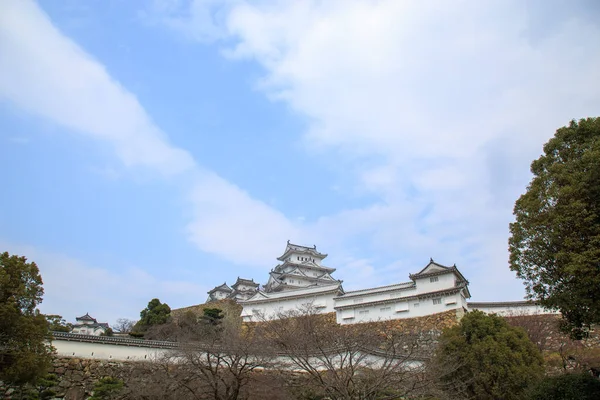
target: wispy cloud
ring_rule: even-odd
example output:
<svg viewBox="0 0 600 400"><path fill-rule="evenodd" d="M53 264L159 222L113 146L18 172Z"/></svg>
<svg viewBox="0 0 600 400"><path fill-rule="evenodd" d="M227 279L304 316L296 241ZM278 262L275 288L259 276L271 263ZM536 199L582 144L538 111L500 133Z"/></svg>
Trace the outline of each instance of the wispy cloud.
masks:
<svg viewBox="0 0 600 400"><path fill-rule="evenodd" d="M149 300L155 297L168 304L173 308L186 306L204 301L204 294L208 288L182 279L165 279L150 274L139 267L128 265L122 265L117 268L110 268L93 264L58 253L26 245L17 245L0 239L0 247L12 254L26 255L29 262L33 261L37 264L43 279L45 294L40 309L46 314L60 314L68 321L74 322L74 318L88 312L100 321L114 323L117 318L139 319L139 313L147 304Z"/></svg>
<svg viewBox="0 0 600 400"><path fill-rule="evenodd" d="M189 153L169 144L165 135L155 125L134 96L109 75L105 68L69 39L60 33L37 5L30 1L8 1L2 3L2 12L0 16L0 62L3 72L0 77L0 96L33 114L40 115L80 133L109 142L125 165L150 167L164 174L179 173L193 166L194 162Z"/></svg>
<svg viewBox="0 0 600 400"><path fill-rule="evenodd" d="M190 212L189 239L204 251L217 254L228 260L253 264L271 259L272 253L265 259L258 257L271 249L275 240L279 242L293 230L285 217L262 202L252 198L240 188L198 165L189 152L170 143L166 134L156 125L135 96L110 75L104 66L58 30L37 4L28 0L10 0L0 3L0 97L29 112L113 147L119 159L125 168L142 168L160 177L167 177L181 184L184 191L189 191ZM109 177L116 177L118 172L112 168L96 170Z"/></svg>
<svg viewBox="0 0 600 400"><path fill-rule="evenodd" d="M233 59L252 59L264 67L265 74L259 85L268 97L284 102L311 122L305 136L307 145L336 152L354 174L357 190L378 198L373 204L327 216L301 226L308 237L316 238L345 254L353 249L384 254L415 264L426 255L438 255L451 262L459 262L473 283L475 295L489 298L518 297L522 290L507 267L507 230L513 203L529 180L528 167L555 129L573 119L597 114L600 107L600 28L589 18L556 10L560 22L536 32L541 25L535 21L541 14L534 3L506 1L467 1L458 3L384 0L376 2L351 1L231 3L219 29L226 31L223 54ZM180 22L200 29L206 25L191 12ZM188 3L190 10L206 3L194 0ZM511 287L498 288L497 281L513 282ZM169 13L169 22L178 15Z"/></svg>
<svg viewBox="0 0 600 400"><path fill-rule="evenodd" d="M188 225L188 230L191 240L202 250L224 256L229 260L245 266L266 266L281 249L282 243L287 239L300 237L300 229L291 222L280 212L270 207L263 202L255 199L237 186L221 178L213 173L207 172L200 175L194 186L189 199L193 212L192 222Z"/></svg>

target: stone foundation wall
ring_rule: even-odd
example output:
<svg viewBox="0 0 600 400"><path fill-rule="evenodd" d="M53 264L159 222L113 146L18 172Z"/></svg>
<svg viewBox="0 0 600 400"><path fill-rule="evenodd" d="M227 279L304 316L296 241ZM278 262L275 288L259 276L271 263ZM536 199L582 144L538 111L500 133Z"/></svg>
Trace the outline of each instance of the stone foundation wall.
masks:
<svg viewBox="0 0 600 400"><path fill-rule="evenodd" d="M56 393L55 398L69 400L83 400L91 396L94 385L99 379L108 376L114 377L122 380L126 382L133 377L140 379L140 362L118 362L106 360L71 358L55 358L52 366L48 372L57 376L58 385L50 389ZM16 389L0 386L0 398L9 399Z"/></svg>
<svg viewBox="0 0 600 400"><path fill-rule="evenodd" d="M513 325L523 327L542 351L546 360L548 373L559 373L564 370L600 368L600 329L593 331L589 339L581 341L572 341L558 329L560 317L549 315L523 316L506 318ZM149 362L118 361L67 357L56 357L49 372L57 376L58 385L51 389L56 392L56 399L75 400L83 400L91 396L94 385L101 378L109 376L123 380L127 387L127 382L144 383L149 377L148 370L154 368ZM377 322L370 323L374 328L381 327L392 328L401 331L440 331L444 328L457 324L461 316L454 310L417 318ZM3 386L0 381L0 399L10 399L14 390ZM337 325L335 321L335 313L321 315L324 324ZM202 310L194 310L201 314Z"/></svg>
<svg viewBox="0 0 600 400"><path fill-rule="evenodd" d="M232 300L227 299L186 307L172 310L171 315L176 319L185 314L189 312L197 316L202 316L205 308L218 308L222 310L225 318L229 318L241 321L241 316L242 306Z"/></svg>

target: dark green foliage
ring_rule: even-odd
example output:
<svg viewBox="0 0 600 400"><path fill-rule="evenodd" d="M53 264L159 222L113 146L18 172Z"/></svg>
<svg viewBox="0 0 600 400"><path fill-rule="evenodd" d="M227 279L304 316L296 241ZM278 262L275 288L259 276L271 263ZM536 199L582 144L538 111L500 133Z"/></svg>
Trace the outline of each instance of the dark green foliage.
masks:
<svg viewBox="0 0 600 400"><path fill-rule="evenodd" d="M525 332L520 328L510 326L504 319L495 315L487 315L479 311L469 312L462 320L460 324L444 331L440 338L440 344L436 362L440 365L447 366L447 371L441 378L442 387L453 398L486 400L499 399L506 400L521 399L524 391L530 384L540 379L543 372L543 359L538 349L528 338Z"/></svg>
<svg viewBox="0 0 600 400"><path fill-rule="evenodd" d="M110 327L106 329L104 333L101 334L101 336L113 336L114 334L113 330Z"/></svg>
<svg viewBox="0 0 600 400"><path fill-rule="evenodd" d="M600 380L586 373L581 373L577 374L566 374L558 376L548 377L541 381L531 392L527 399L530 400L596 400L600 399Z"/></svg>
<svg viewBox="0 0 600 400"><path fill-rule="evenodd" d="M22 385L35 382L38 378L44 374L51 361L52 347L48 344L51 338L48 328L48 323L45 317L36 308L43 295L42 281L37 265L32 262L28 263L26 258L15 255L11 256L6 252L0 254L0 380L17 385Z"/></svg>
<svg viewBox="0 0 600 400"><path fill-rule="evenodd" d="M203 310L203 314L202 319L211 325L217 325L221 323L221 321L224 317L223 312L221 309L217 308L206 308Z"/></svg>
<svg viewBox="0 0 600 400"><path fill-rule="evenodd" d="M56 392L50 389L59 385L59 382L54 374L47 374L37 379L34 383L29 383L13 387L14 391L10 397L12 400L49 400L55 398Z"/></svg>
<svg viewBox="0 0 600 400"><path fill-rule="evenodd" d="M532 163L531 170L534 176L525 193L515 202L514 213L516 221L510 225L511 236L509 240L510 268L524 281L529 296L540 301L543 306L560 310L564 318L564 327L575 338L582 338L591 324L600 323L600 239L600 118L590 118L571 122L569 126L558 129L555 135L544 147L544 154Z"/></svg>
<svg viewBox="0 0 600 400"><path fill-rule="evenodd" d="M124 385L123 381L113 377L104 377L99 380L95 383L93 391L93 395L87 400L108 400L113 398L122 390Z"/></svg>
<svg viewBox="0 0 600 400"><path fill-rule="evenodd" d="M56 375L52 374L48 374L37 380L35 385L37 392L37 399L42 400L48 400L54 398L56 394L51 388L59 385L59 381L57 379Z"/></svg>
<svg viewBox="0 0 600 400"><path fill-rule="evenodd" d="M165 324L170 321L171 317L170 315L171 309L166 303L161 303L159 299L155 298L150 301L147 307L140 312L140 320L135 325L133 331L139 333L143 333L153 326Z"/></svg>
<svg viewBox="0 0 600 400"><path fill-rule="evenodd" d="M71 323L66 323L62 316L58 315L44 315L49 324L49 330L55 332L70 332L73 327Z"/></svg>

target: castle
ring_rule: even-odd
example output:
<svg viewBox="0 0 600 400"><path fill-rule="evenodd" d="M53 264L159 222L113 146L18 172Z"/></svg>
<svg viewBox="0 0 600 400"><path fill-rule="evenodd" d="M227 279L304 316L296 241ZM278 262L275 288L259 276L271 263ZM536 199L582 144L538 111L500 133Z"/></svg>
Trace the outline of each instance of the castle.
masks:
<svg viewBox="0 0 600 400"><path fill-rule="evenodd" d="M265 318L276 318L282 312L297 309L308 304L323 313L335 313L338 324L348 324L372 321L419 317L454 310L459 319L467 310L478 309L486 312L502 314L529 314L550 313L534 303L525 301L493 303L470 303L466 301L471 297L468 287L469 283L455 265L448 267L431 260L420 271L409 275L410 281L383 286L352 291L345 291L342 286L342 281L331 277L336 269L323 265L323 261L328 255L317 251L316 246L310 247L292 244L288 241L283 254L276 259L281 262L270 271L268 281L263 287L251 280L239 278L231 288L225 283L209 291L208 302L229 298L234 300L243 306L241 316L245 322L255 322Z"/></svg>

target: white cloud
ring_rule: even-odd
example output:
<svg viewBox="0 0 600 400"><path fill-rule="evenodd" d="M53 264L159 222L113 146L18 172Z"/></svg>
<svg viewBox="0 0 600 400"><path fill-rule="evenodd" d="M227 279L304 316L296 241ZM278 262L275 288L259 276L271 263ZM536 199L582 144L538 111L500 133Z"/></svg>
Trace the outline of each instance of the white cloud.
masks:
<svg viewBox="0 0 600 400"><path fill-rule="evenodd" d="M315 224L303 226L309 237L319 238L335 247L350 249L363 239L358 251L383 252L418 265L425 255L439 254L441 263L457 261L474 285L478 298L517 298L524 292L507 267L507 225L511 218L512 205L529 180L528 164L540 154L542 145L558 127L575 118L594 116L600 108L600 28L588 19L578 19L574 13L539 33L532 19L540 17L534 5L518 1L492 1L434 2L385 0L373 2L343 0L322 2L315 1L241 2L232 5L222 27L229 35L224 52L228 57L255 60L266 69L260 86L270 98L285 102L311 122L305 137L307 145L337 151L356 174L356 186L379 199L369 206L322 217ZM513 282L508 287L498 286L498 281Z"/></svg>
<svg viewBox="0 0 600 400"><path fill-rule="evenodd" d="M300 234L298 229L281 213L271 208L264 203L253 198L238 187L209 172L199 175L190 197L193 210L193 220L187 228L192 242L196 244L202 250L226 256L230 260L241 265L264 266L271 262L276 253L282 251L282 243L287 239L298 238Z"/></svg>
<svg viewBox="0 0 600 400"><path fill-rule="evenodd" d="M456 262L473 284L472 292L480 299L518 298L522 290L506 267L507 227L513 202L528 182L528 163L540 153L542 142L570 119L595 114L600 107L600 30L584 20L568 19L532 42L528 22L533 14L519 1L438 3L415 1L285 1L270 3L227 2L224 6L195 0L187 5L178 1L162 1L153 12L165 14L165 25L201 41L223 39L236 44L223 50L228 57L254 59L266 69L260 86L269 97L285 102L311 122L305 137L307 145L337 152L355 176L358 191L378 198L370 204L301 223L289 221L283 214L251 196L241 188L198 166L189 153L169 143L166 136L153 122L133 94L121 86L103 66L55 28L45 14L31 1L5 1L0 3L0 97L36 115L112 145L125 166L142 166L167 176L185 173L184 186L191 187L188 236L199 248L238 263L262 265L274 256L285 239L318 244L332 254L332 263L348 264L354 275L338 270L349 286L386 276L403 279L393 268L412 272L432 256L443 263ZM133 268L114 279L104 270L63 262L67 267L49 272L78 276L82 270L95 279L106 279L114 290L126 290L116 280L143 279L152 286L154 281ZM67 290L59 281L49 284ZM501 287L497 282L513 282Z"/></svg>
<svg viewBox="0 0 600 400"><path fill-rule="evenodd" d="M115 149L123 163L128 166L147 166L167 174L180 172L191 167L193 163L192 157L185 151L169 144L165 136L153 123L135 97L110 76L102 65L94 60L73 42L58 31L37 5L29 1L3 1L0 16L0 63L2 70L0 77L0 96L31 113L43 116L59 124L93 137L108 141Z"/></svg>
<svg viewBox="0 0 600 400"><path fill-rule="evenodd" d="M284 216L213 173L203 171L187 151L170 144L166 134L155 124L134 95L109 74L101 63L95 60L74 42L55 28L47 16L34 2L25 0L0 1L0 98L35 115L40 115L56 124L111 145L125 167L142 167L161 176L167 176L184 186L184 191L192 186L189 237L202 250L217 254L231 261L256 263L262 254L271 249L275 237L279 244L292 228ZM110 166L91 170L111 179L119 178L119 172Z"/></svg>
<svg viewBox="0 0 600 400"><path fill-rule="evenodd" d="M142 20L148 23L163 25L189 38L202 42L210 42L215 40L224 38L227 34L222 25L223 19L225 17L230 5L236 3L236 0L205 0L188 2L179 0L154 0L147 10L143 10L140 14Z"/></svg>
<svg viewBox="0 0 600 400"><path fill-rule="evenodd" d="M68 322L74 322L75 317L88 313L100 321L112 323L118 318L139 319L139 313L152 298L157 298L175 308L202 303L205 299L205 294L208 288L186 280L158 278L135 266L120 266L121 268L107 268L89 264L81 260L27 245L18 245L0 240L0 247L11 254L26 255L29 262L36 262L41 274L45 293L40 308L43 313L62 315Z"/></svg>

